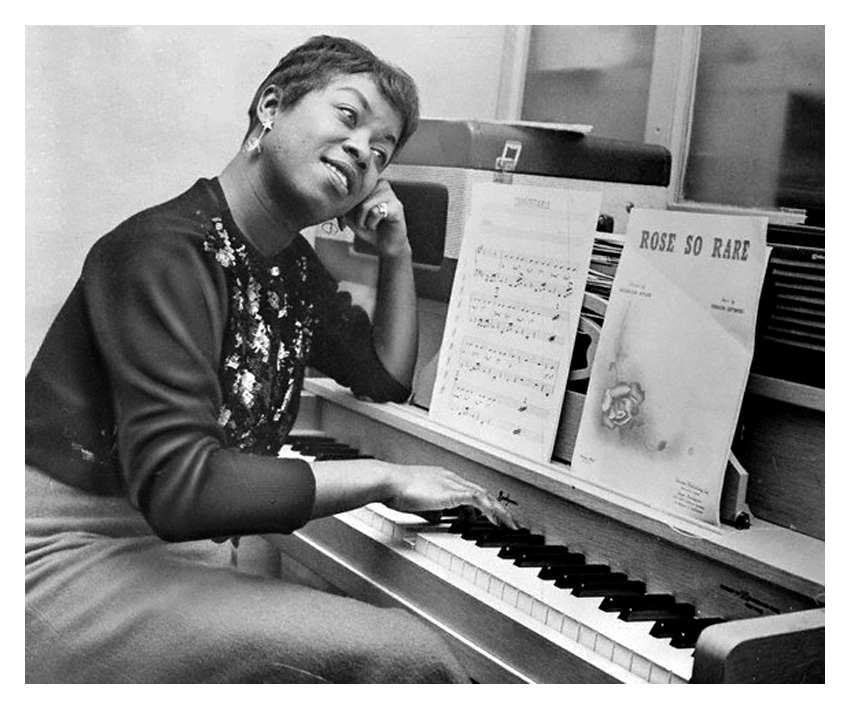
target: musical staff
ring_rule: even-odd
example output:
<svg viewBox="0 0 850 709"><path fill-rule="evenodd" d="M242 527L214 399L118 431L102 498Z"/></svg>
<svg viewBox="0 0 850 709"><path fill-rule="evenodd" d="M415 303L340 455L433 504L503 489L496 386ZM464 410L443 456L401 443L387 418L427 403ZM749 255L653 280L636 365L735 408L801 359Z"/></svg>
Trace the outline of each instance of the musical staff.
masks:
<svg viewBox="0 0 850 709"><path fill-rule="evenodd" d="M458 357L456 379L464 375L480 374L492 382L492 386L521 391L527 395L531 392L547 397L553 394L558 372L562 367L561 361L527 353L521 350L511 349L474 340L463 340Z"/></svg>
<svg viewBox="0 0 850 709"><path fill-rule="evenodd" d="M457 382L452 389L450 400L450 409L460 418L471 422L483 428L500 431L504 434L509 434L514 440L521 437L538 444L542 441L543 436L539 421L532 419L545 419L546 412L545 408L529 404L524 400L520 400L494 392L476 390Z"/></svg>
<svg viewBox="0 0 850 709"><path fill-rule="evenodd" d="M510 301L494 300L483 294L475 293L469 298L469 323L477 330L492 331L502 335L512 335L529 340L534 340L561 345L567 340L569 319L566 313L557 308L537 307L522 301Z"/></svg>
<svg viewBox="0 0 850 709"><path fill-rule="evenodd" d="M569 299L573 292L576 267L570 267L565 258L545 257L535 257L500 249L489 248L482 245L475 250L474 278L485 284L523 291L526 297L532 297L536 294L546 294L562 300Z"/></svg>

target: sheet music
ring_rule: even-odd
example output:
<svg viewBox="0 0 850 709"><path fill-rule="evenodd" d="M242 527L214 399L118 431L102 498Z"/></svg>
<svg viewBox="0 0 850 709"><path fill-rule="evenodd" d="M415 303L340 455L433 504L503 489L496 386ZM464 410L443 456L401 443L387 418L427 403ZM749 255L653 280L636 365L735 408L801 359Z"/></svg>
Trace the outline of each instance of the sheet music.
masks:
<svg viewBox="0 0 850 709"><path fill-rule="evenodd" d="M718 525L723 478L752 359L758 304L768 256L765 218L682 213L634 208L630 216L625 245L615 277L593 366L572 460L572 473L613 491L678 516Z"/></svg>
<svg viewBox="0 0 850 709"><path fill-rule="evenodd" d="M551 458L567 381L602 193L481 182L473 187L470 217L465 230L441 348L430 417L454 429L535 460L547 461Z"/></svg>

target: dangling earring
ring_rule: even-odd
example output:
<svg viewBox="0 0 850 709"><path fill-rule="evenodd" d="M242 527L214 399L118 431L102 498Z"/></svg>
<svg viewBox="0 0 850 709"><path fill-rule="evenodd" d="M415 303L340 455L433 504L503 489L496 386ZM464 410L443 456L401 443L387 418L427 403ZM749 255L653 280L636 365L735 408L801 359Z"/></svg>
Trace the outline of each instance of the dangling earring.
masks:
<svg viewBox="0 0 850 709"><path fill-rule="evenodd" d="M262 129L260 134L250 139L246 144L245 148L246 152L260 154L262 150L261 144L261 140L264 135L272 129L273 123L271 119L267 118L262 121Z"/></svg>

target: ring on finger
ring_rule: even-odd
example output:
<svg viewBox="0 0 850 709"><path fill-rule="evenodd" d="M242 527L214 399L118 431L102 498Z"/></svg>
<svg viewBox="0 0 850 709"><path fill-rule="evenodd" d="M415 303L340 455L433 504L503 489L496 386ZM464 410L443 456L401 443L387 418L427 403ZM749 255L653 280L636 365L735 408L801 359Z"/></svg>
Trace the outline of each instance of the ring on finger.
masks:
<svg viewBox="0 0 850 709"><path fill-rule="evenodd" d="M388 206L386 202L381 202L376 206L382 219L385 219L388 215Z"/></svg>

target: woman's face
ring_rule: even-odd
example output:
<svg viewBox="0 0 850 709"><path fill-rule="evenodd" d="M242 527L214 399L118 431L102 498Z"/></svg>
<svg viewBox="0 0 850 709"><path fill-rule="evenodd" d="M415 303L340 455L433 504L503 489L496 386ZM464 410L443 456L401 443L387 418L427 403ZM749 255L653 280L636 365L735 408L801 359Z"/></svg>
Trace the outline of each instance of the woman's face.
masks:
<svg viewBox="0 0 850 709"><path fill-rule="evenodd" d="M294 213L295 220L307 226L346 214L372 192L380 174L389 162L400 135L402 125L400 116L382 96L369 74L355 74L336 77L324 88L305 95L296 105L275 114L273 128L263 139L262 168L270 193L285 211Z"/></svg>

